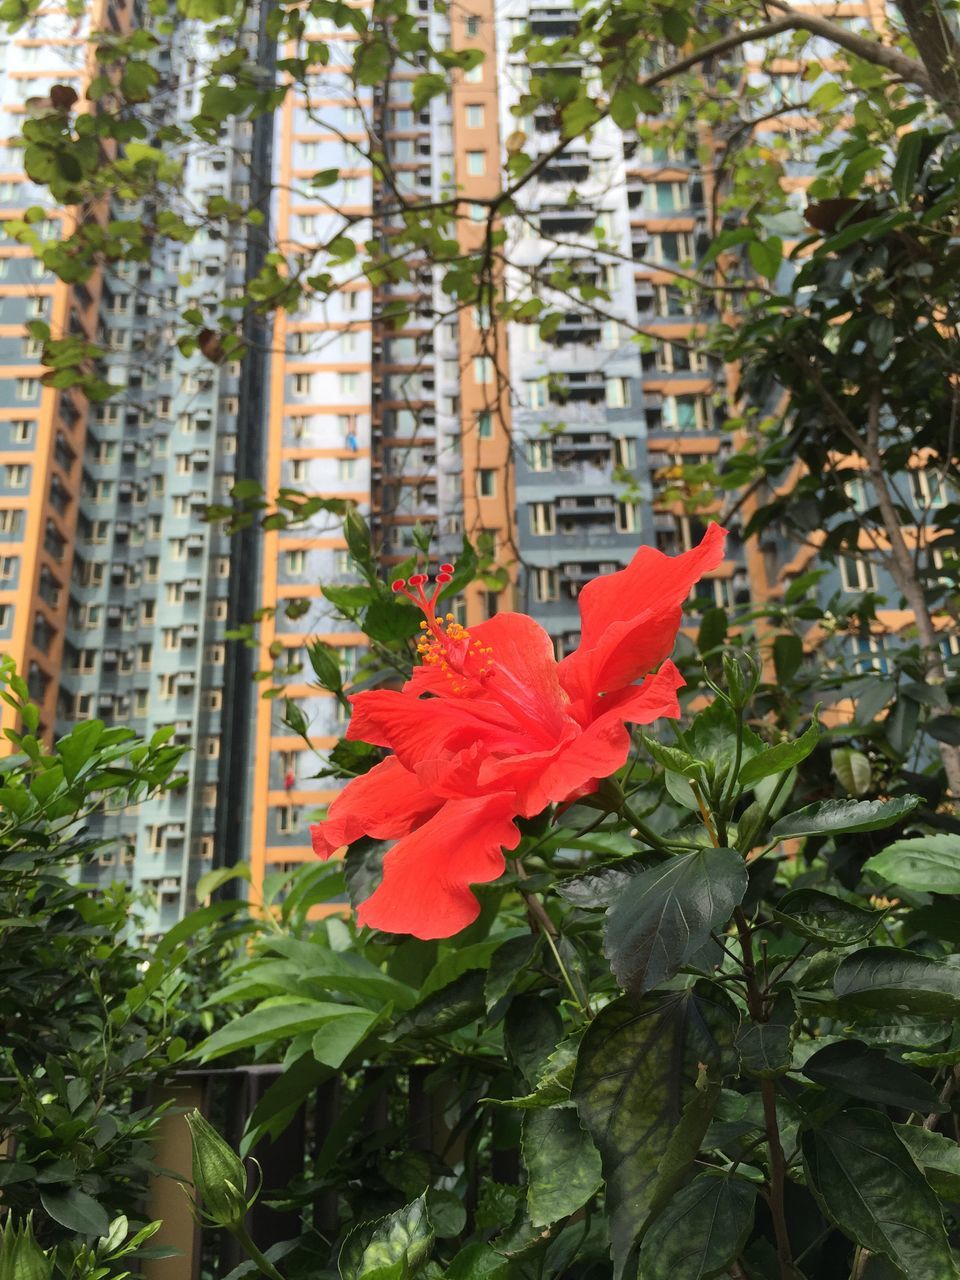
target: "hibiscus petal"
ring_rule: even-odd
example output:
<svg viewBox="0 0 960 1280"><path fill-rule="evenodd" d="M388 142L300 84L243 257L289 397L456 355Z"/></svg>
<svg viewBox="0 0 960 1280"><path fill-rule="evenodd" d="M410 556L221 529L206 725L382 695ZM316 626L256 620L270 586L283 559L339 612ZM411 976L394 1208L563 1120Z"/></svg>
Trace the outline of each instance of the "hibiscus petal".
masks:
<svg viewBox="0 0 960 1280"><path fill-rule="evenodd" d="M581 642L577 650L562 661L559 668L561 682L572 698L582 723L586 715L593 716L592 700L598 695L621 689L661 662L672 650L682 617L682 606L692 588L705 572L717 567L723 559L726 531L716 524L709 526L699 546L674 558L647 546L639 549L629 566L619 572L594 579L584 587L579 597L582 625Z"/></svg>
<svg viewBox="0 0 960 1280"><path fill-rule="evenodd" d="M320 857L326 859L337 850L364 836L380 839L392 839L405 835L434 814L444 801L424 787L415 775L406 770L394 755L376 765L367 773L352 780L338 797L330 804L327 820L310 827L313 850Z"/></svg>
<svg viewBox="0 0 960 1280"><path fill-rule="evenodd" d="M567 716L569 700L559 681L557 664L550 636L535 620L523 614L503 612L469 629L470 646L457 693L453 692L453 679L438 665L417 667L403 691L430 692L442 698L493 703L502 707L518 725L543 742L555 737L562 729ZM482 666L490 666L489 674L477 680L472 674Z"/></svg>
<svg viewBox="0 0 960 1280"><path fill-rule="evenodd" d="M521 837L514 823L515 803L513 796L500 794L474 799L448 801L437 813L415 831L399 840L385 856L383 882L358 910L357 923L387 932L409 934L425 940L449 937L473 922L479 914L480 905L468 886L493 881L503 873L505 862L502 849L514 850Z"/></svg>
<svg viewBox="0 0 960 1280"><path fill-rule="evenodd" d="M478 743L490 750L512 751L518 749L518 732L514 718L495 703L436 698L420 699L410 694L392 690L378 690L358 694L351 698L353 713L347 732L348 738L391 748L405 766L412 769L421 761L446 757Z"/></svg>
<svg viewBox="0 0 960 1280"><path fill-rule="evenodd" d="M638 685L597 700L598 715L575 740L558 752L554 760L546 763L521 796L521 814L531 817L551 803L566 801L589 793L591 781L614 774L626 762L630 748L630 735L624 723L648 724L659 718L679 718L680 712L677 691L685 682L674 664L667 660L657 673Z"/></svg>

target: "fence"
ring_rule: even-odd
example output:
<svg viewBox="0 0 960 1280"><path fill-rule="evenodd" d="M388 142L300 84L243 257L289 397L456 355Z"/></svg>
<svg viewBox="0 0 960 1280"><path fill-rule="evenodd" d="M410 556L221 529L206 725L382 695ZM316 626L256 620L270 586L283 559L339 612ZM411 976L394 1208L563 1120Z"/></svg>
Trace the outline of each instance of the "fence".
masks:
<svg viewBox="0 0 960 1280"><path fill-rule="evenodd" d="M178 1179L190 1182L191 1146L184 1115L195 1107L212 1120L235 1148L258 1103L283 1073L279 1064L182 1072L153 1099L171 1103L160 1123L155 1162L162 1172L151 1183L146 1212L148 1220L163 1220L162 1228L152 1242L178 1249L176 1256L143 1263L144 1280L201 1280L201 1275L223 1278L245 1257L225 1231L199 1230ZM276 1140L262 1140L252 1153L262 1170L262 1191L247 1221L251 1236L262 1251L299 1235L305 1222L332 1239L340 1232L336 1191L313 1196L308 1210L280 1211L265 1203L284 1194L292 1181L306 1172L343 1114L345 1090L339 1077L320 1083ZM409 1150L431 1153L450 1165L462 1156L463 1136L450 1130L446 1117L448 1093L428 1086L433 1065L373 1068L363 1071L364 1084L378 1085L361 1123L365 1133L376 1133L388 1123L388 1108L402 1106L405 1137ZM498 1183L517 1183L519 1175L519 1154L514 1149L490 1151L489 1171ZM470 1219L476 1206L480 1171L474 1168L463 1199Z"/></svg>

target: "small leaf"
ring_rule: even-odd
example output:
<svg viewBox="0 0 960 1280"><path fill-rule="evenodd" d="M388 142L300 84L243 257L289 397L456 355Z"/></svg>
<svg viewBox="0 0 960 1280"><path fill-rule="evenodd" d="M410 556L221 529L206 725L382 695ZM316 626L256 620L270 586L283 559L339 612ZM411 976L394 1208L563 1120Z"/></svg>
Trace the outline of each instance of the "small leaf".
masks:
<svg viewBox="0 0 960 1280"><path fill-rule="evenodd" d="M831 762L833 770L838 780L848 793L854 796L863 795L870 787L872 771L869 759L861 752L848 748L836 748L831 753Z"/></svg>
<svg viewBox="0 0 960 1280"><path fill-rule="evenodd" d="M917 807L921 797L908 796L884 801L878 800L865 801L831 800L809 805L778 820L770 832L773 839L789 839L805 836L826 836L843 833L882 829L893 824Z"/></svg>
<svg viewBox="0 0 960 1280"><path fill-rule="evenodd" d="M753 1224L757 1187L743 1178L710 1172L701 1174L674 1196L664 1211L656 1218L644 1237L639 1256L639 1271L644 1280L703 1280L723 1272L742 1250Z"/></svg>
<svg viewBox="0 0 960 1280"><path fill-rule="evenodd" d="M341 1248L338 1264L341 1280L393 1280L394 1276L399 1280L415 1273L428 1258L434 1244L434 1232L428 1216L425 1193L410 1204L374 1222L361 1223L350 1232Z"/></svg>
<svg viewBox="0 0 960 1280"><path fill-rule="evenodd" d="M891 885L911 891L960 894L960 835L943 833L897 841L866 861L863 868L865 872L872 872Z"/></svg>
<svg viewBox="0 0 960 1280"><path fill-rule="evenodd" d="M534 1226L547 1226L577 1211L596 1193L602 1182L600 1157L590 1137L581 1126L577 1111L569 1106L525 1111L522 1124L522 1153L528 1176L527 1199L529 1217Z"/></svg>
<svg viewBox="0 0 960 1280"><path fill-rule="evenodd" d="M675 857L635 876L624 888L617 903L609 910L603 950L621 987L636 994L644 994L672 976L709 940L711 931L725 925L746 892L748 880L744 858L733 849L710 848Z"/></svg>
<svg viewBox="0 0 960 1280"><path fill-rule="evenodd" d="M81 1235L103 1237L109 1234L110 1222L106 1210L90 1195L75 1186L63 1191L44 1188L40 1189L40 1201L47 1214L62 1226Z"/></svg>
<svg viewBox="0 0 960 1280"><path fill-rule="evenodd" d="M948 1280L956 1275L939 1203L888 1119L878 1111L856 1108L832 1117L828 1123L803 1134L802 1145L807 1181L825 1214L855 1243L886 1258L911 1280Z"/></svg>
<svg viewBox="0 0 960 1280"><path fill-rule="evenodd" d="M917 1125L896 1124L894 1128L897 1135L908 1149L916 1162L923 1170L928 1182L939 1195L955 1203L960 1202L960 1146L954 1141Z"/></svg>
<svg viewBox="0 0 960 1280"><path fill-rule="evenodd" d="M842 959L834 977L834 995L844 1003L854 1008L945 1018L960 1017L960 968L939 960L896 947L874 947L856 952Z"/></svg>
<svg viewBox="0 0 960 1280"><path fill-rule="evenodd" d="M861 907L822 891L810 888L801 888L788 893L776 904L774 915L792 930L804 937L830 945L846 946L864 941L876 929L885 913Z"/></svg>
<svg viewBox="0 0 960 1280"><path fill-rule="evenodd" d="M793 741L775 745L749 760L741 768L739 778L740 786L749 787L766 777L786 772L809 756L815 748L821 735L819 726L815 721L800 737Z"/></svg>
<svg viewBox="0 0 960 1280"><path fill-rule="evenodd" d="M813 1054L803 1066L803 1074L816 1083L828 1088L837 1089L858 1100L875 1102L925 1114L942 1112L948 1109L939 1099L935 1090L923 1077L901 1063L889 1059L880 1049L868 1046L859 1040L847 1040L828 1045Z"/></svg>

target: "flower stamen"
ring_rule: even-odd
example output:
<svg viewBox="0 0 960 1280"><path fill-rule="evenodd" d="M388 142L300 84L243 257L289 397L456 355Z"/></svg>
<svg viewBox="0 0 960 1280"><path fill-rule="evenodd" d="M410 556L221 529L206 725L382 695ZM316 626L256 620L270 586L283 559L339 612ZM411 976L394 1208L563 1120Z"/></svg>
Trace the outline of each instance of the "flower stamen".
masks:
<svg viewBox="0 0 960 1280"><path fill-rule="evenodd" d="M430 582L429 575L422 573L413 574L407 579L397 579L391 585L394 593L403 595L424 613L416 649L424 665L436 667L451 679L454 693L464 693L472 680L482 681L493 669L491 648L471 639L470 632L450 613L437 616L436 605L443 587L453 579L454 564L442 563L435 577L433 592L428 596L425 588Z"/></svg>

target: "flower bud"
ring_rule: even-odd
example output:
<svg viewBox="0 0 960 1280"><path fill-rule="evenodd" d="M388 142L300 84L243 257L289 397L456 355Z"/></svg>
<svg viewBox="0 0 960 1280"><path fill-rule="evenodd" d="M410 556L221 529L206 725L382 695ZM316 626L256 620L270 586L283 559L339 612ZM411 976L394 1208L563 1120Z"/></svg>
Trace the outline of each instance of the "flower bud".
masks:
<svg viewBox="0 0 960 1280"><path fill-rule="evenodd" d="M248 1210L246 1194L247 1173L242 1160L197 1110L186 1117L191 1132L193 1151L193 1181L203 1209L213 1224L230 1229L242 1226Z"/></svg>
<svg viewBox="0 0 960 1280"><path fill-rule="evenodd" d="M744 708L749 704L760 682L762 672L759 664L751 653L744 651L736 656L725 652L722 659L726 698L734 709Z"/></svg>
<svg viewBox="0 0 960 1280"><path fill-rule="evenodd" d="M4 1229L0 1237L0 1276L5 1280L9 1277L13 1280L51 1280L54 1260L43 1251L33 1235L31 1213L21 1228L14 1223L12 1216L8 1216Z"/></svg>

